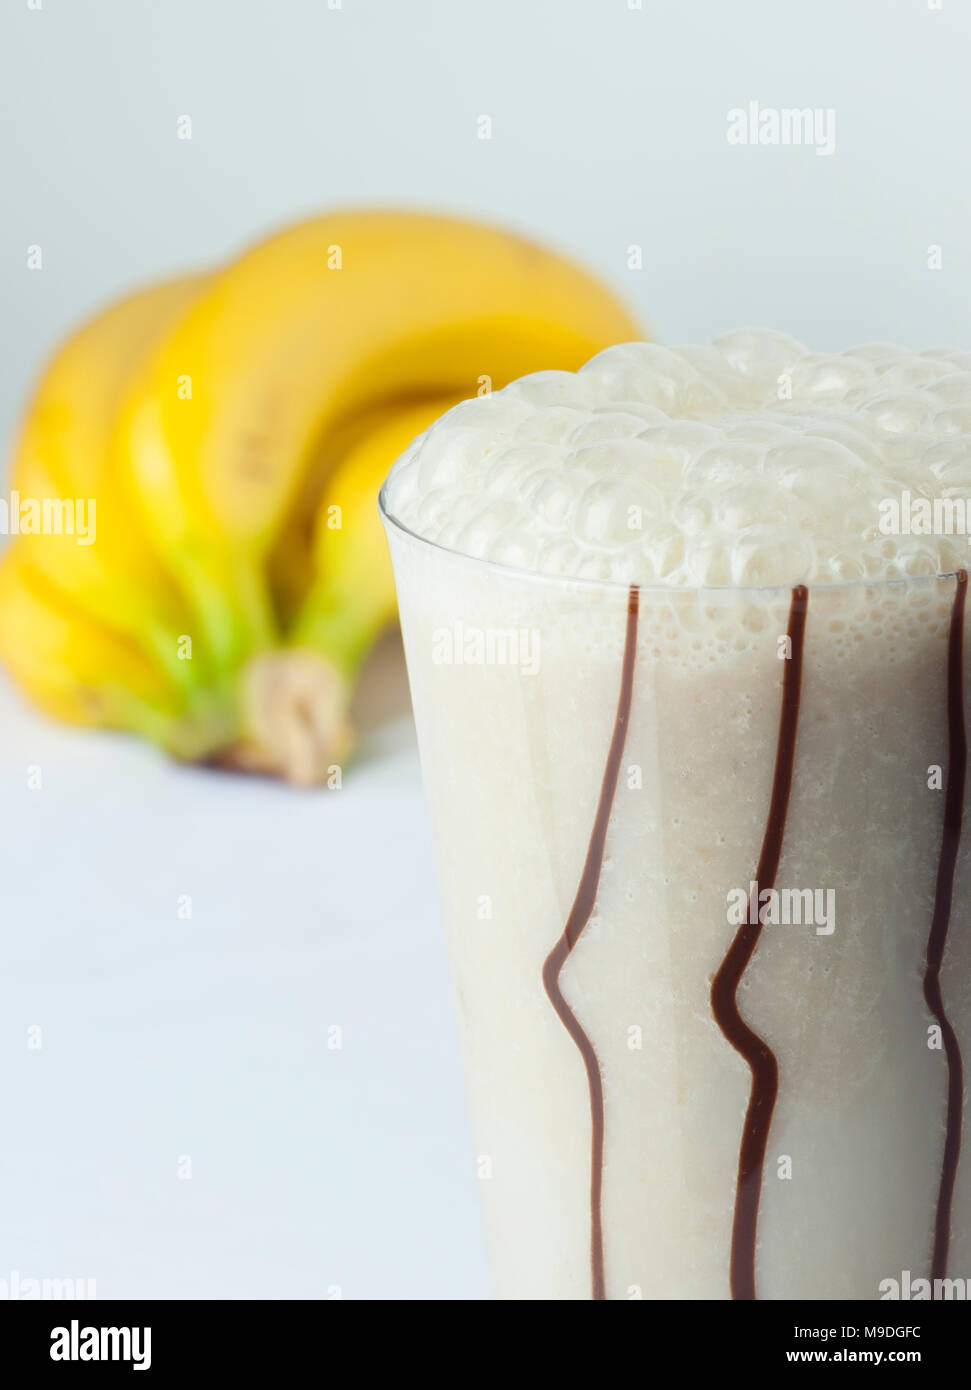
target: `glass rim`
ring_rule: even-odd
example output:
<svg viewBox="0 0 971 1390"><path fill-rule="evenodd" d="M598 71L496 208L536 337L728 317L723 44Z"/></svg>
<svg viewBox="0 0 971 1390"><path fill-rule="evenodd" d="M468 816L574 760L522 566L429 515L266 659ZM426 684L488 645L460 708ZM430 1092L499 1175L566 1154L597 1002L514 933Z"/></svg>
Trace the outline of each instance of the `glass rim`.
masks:
<svg viewBox="0 0 971 1390"><path fill-rule="evenodd" d="M388 477L378 493L378 511L386 526L432 552L438 552L477 568L512 579L527 580L573 589L580 587L627 595L633 587L641 594L662 597L716 595L722 598L734 595L744 596L791 595L795 588L804 587L812 593L824 591L831 592L937 585L944 581L957 582L959 575L971 571L971 545L968 567L928 574L860 578L817 582L795 581L791 583L759 585L740 585L676 584L655 580L644 582L636 580L602 579L548 573L473 555L422 535L408 526L392 513L387 503Z"/></svg>

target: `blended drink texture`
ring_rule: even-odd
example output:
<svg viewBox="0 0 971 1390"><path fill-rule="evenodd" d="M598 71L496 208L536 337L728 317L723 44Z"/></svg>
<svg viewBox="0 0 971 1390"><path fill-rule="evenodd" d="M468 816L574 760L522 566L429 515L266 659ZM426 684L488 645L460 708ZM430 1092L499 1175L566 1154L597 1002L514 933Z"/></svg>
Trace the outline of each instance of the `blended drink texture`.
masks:
<svg viewBox="0 0 971 1390"><path fill-rule="evenodd" d="M971 354L869 346L823 357L776 333L749 330L694 349L631 344L604 351L577 374L543 373L451 410L399 459L383 492L436 852L495 1291L504 1298L856 1298L942 1296L971 1274L971 1158L960 1158L966 1100L962 1061L971 1055L971 858L960 838L965 793L964 620L968 547L962 501L971 491Z"/></svg>

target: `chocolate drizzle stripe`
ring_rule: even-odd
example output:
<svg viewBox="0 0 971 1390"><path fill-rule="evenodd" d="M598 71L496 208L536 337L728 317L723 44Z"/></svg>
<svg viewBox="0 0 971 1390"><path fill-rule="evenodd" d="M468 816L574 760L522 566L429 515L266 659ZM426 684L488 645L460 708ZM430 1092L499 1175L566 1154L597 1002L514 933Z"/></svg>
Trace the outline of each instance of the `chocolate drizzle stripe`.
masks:
<svg viewBox="0 0 971 1390"><path fill-rule="evenodd" d="M742 923L711 985L712 1012L726 1039L747 1062L753 1076L740 1147L730 1262L730 1283L733 1300L755 1300L755 1254L758 1213L766 1148L778 1087L778 1063L772 1050L744 1021L737 1006L737 990L758 943L763 924L758 920ZM801 687L804 636L809 593L805 586L796 586L792 592L787 631L791 650L785 663L781 710L771 800L755 879L760 890L773 888L780 860L792 780Z"/></svg>
<svg viewBox="0 0 971 1390"><path fill-rule="evenodd" d="M958 573L952 610L947 653L947 676L948 765L942 835L923 986L924 998L941 1030L948 1072L945 1141L943 1150L935 1222L931 1272L932 1281L944 1278L947 1270L953 1190L960 1156L963 1096L963 1071L960 1045L945 1012L940 983L940 975L948 933L955 871L961 835L966 774L967 750L963 693L963 639L968 576L963 570Z"/></svg>
<svg viewBox="0 0 971 1390"><path fill-rule="evenodd" d="M602 1221L602 1192L604 1129L604 1108L602 1079L595 1049L564 998L559 986L559 974L591 917L600 879L608 825L615 794L631 709L639 608L639 589L633 584L629 590L626 631L618 705L594 822L578 889L562 935L544 962L542 973L543 984L554 1009L581 1054L588 1079L591 1119L590 1235L592 1299L606 1299Z"/></svg>

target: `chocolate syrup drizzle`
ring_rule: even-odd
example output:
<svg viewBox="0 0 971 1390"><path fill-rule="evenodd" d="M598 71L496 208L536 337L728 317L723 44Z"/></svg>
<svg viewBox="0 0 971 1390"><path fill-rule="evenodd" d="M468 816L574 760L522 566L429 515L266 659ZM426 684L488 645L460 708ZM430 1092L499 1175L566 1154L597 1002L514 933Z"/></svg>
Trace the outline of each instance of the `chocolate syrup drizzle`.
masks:
<svg viewBox="0 0 971 1390"><path fill-rule="evenodd" d="M942 835L923 986L924 998L941 1030L948 1071L945 1138L936 1211L931 1269L931 1281L943 1279L947 1269L953 1189L960 1155L963 1096L963 1071L960 1045L945 1012L939 979L946 944L952 901L955 870L961 835L966 773L967 751L963 694L963 638L968 576L963 570L958 573L952 610L947 653L947 677L948 765Z"/></svg>
<svg viewBox="0 0 971 1390"><path fill-rule="evenodd" d="M740 1147L730 1262L731 1293L734 1300L755 1300L755 1252L758 1213L766 1148L778 1087L778 1063L770 1047L744 1022L737 1005L736 992L761 936L761 921L742 923L711 985L711 1011L727 1040L747 1062L753 1076ZM780 860L791 786L800 698L805 625L808 606L808 590L804 585L793 588L787 628L790 650L784 672L781 712L771 800L755 879L762 890L773 888Z"/></svg>
<svg viewBox="0 0 971 1390"><path fill-rule="evenodd" d="M629 590L626 631L618 705L591 836L577 892L562 935L544 962L542 977L546 992L557 1014L581 1054L588 1079L591 1119L590 1247L591 1257L592 1299L606 1299L602 1222L602 1195L604 1128L603 1083L595 1049L564 998L559 986L560 972L587 924L592 913L601 874L608 824L613 804L630 715L636 654L639 601L639 588L633 584Z"/></svg>
<svg viewBox="0 0 971 1390"><path fill-rule="evenodd" d="M960 1156L963 1102L963 1070L960 1046L944 1009L940 980L952 905L954 878L961 836L967 761L963 687L963 644L968 575L963 569L957 576L947 651L948 766L942 835L923 986L925 1000L941 1030L948 1070L945 1144L942 1157L931 1266L932 1282L946 1276L954 1185ZM604 1125L603 1082L595 1049L558 987L560 972L592 915L601 873L608 828L631 711L639 606L639 587L630 586L619 698L594 823L576 896L562 934L543 964L542 981L555 1011L580 1052L588 1078L591 1118L590 1246L593 1300L606 1299L602 1220ZM730 1285L733 1300L756 1300L755 1261L758 1216L767 1143L778 1090L778 1062L770 1047L745 1022L737 1006L737 991L758 944L763 923L742 923L713 981L710 993L712 1012L724 1036L749 1065L752 1081L740 1146L730 1261ZM792 782L801 690L808 589L800 584L792 590L787 629L790 651L785 670L771 799L755 879L761 890L773 888L779 867Z"/></svg>

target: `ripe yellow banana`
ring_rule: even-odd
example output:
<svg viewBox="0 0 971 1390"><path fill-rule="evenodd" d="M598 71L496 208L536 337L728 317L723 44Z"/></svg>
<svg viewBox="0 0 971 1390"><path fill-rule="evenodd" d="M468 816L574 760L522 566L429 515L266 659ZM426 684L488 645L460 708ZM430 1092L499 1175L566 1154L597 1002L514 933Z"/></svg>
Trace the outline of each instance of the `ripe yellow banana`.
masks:
<svg viewBox="0 0 971 1390"><path fill-rule="evenodd" d="M639 335L630 317L600 285L566 261L518 238L469 222L414 213L350 212L329 215L292 227L249 251L219 276L139 372L121 419L116 443L158 554L178 582L223 669L234 670L252 653L272 647L277 637L276 616L267 583L267 565L275 541L306 522L306 512L320 488L309 461L321 456L319 445L389 400L421 394L474 396L482 377L496 384L540 368L574 368L609 343Z"/></svg>
<svg viewBox="0 0 971 1390"><path fill-rule="evenodd" d="M244 682L243 720L247 737L240 749L242 763L278 773L294 783L314 784L326 780L329 768L346 756L353 738L348 713L357 673L375 641L396 615L395 589L388 550L377 506L377 494L393 462L435 419L457 402L453 395L394 404L374 412L369 432L352 446L328 478L318 507L313 546L317 577L294 623L287 647L254 659L247 667Z"/></svg>
<svg viewBox="0 0 971 1390"><path fill-rule="evenodd" d="M53 716L71 723L126 729L163 746L173 756L188 759L203 757L223 736L221 730L202 719L197 709L186 719L183 696L146 653L78 607L32 566L23 547L14 544L0 558L0 646L9 670L36 703Z"/></svg>
<svg viewBox="0 0 971 1390"><path fill-rule="evenodd" d="M298 781L319 781L348 748L348 704L355 676L375 637L394 614L394 591L375 499L386 470L411 439L454 402L538 368L574 368L610 342L638 336L637 325L601 286L564 260L527 242L473 223L415 213L349 212L318 218L273 236L221 271L157 285L113 306L83 327L53 359L31 404L16 452L10 488L40 506L95 501L92 545L71 534L19 535L0 565L0 654L34 699L61 718L133 729L179 756L271 769Z"/></svg>
<svg viewBox="0 0 971 1390"><path fill-rule="evenodd" d="M187 689L203 678L204 652L195 652L195 664L179 658L179 640L192 634L191 619L175 585L153 554L122 480L110 467L110 453L118 409L137 359L198 295L208 277L195 276L148 288L112 306L78 330L50 362L31 402L14 454L10 482L22 506L35 504L63 529L21 535L17 543L51 590L149 652L176 685ZM86 536L77 535L77 521L83 514Z"/></svg>

